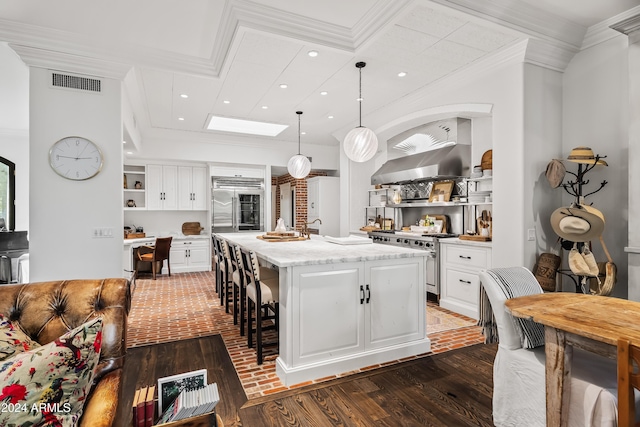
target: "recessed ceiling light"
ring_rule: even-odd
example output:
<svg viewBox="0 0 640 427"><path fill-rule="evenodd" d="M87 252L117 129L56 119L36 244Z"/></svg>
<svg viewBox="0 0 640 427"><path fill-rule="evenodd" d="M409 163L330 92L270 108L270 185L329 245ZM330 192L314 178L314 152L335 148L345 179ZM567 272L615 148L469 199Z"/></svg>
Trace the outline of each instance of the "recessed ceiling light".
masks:
<svg viewBox="0 0 640 427"><path fill-rule="evenodd" d="M280 84L280 85L279 87L283 89L285 89L289 86L286 84Z"/></svg>
<svg viewBox="0 0 640 427"><path fill-rule="evenodd" d="M184 121L185 119L182 117L178 117L179 122L180 121Z"/></svg>
<svg viewBox="0 0 640 427"><path fill-rule="evenodd" d="M324 91L320 92L320 95L324 95L323 96L328 94L328 92L327 91Z"/></svg>
<svg viewBox="0 0 640 427"><path fill-rule="evenodd" d="M302 131L304 132L301 132L301 135L306 135L306 132Z"/></svg>
<svg viewBox="0 0 640 427"><path fill-rule="evenodd" d="M230 104L230 101L228 100L224 100L223 103L226 104Z"/></svg>
<svg viewBox="0 0 640 427"><path fill-rule="evenodd" d="M404 72L399 72L398 75L398 77L403 77L407 75L407 73L403 71Z"/></svg>
<svg viewBox="0 0 640 427"><path fill-rule="evenodd" d="M207 129L212 130L239 133L269 136L276 136L289 126L287 125L278 124L272 123L251 121L247 120L230 118L217 116L211 116Z"/></svg>
<svg viewBox="0 0 640 427"><path fill-rule="evenodd" d="M327 117L329 118L327 119L332 119L335 117L331 115Z"/></svg>
<svg viewBox="0 0 640 427"><path fill-rule="evenodd" d="M312 50L308 52L308 55L311 57L317 57L318 55L318 51Z"/></svg>
<svg viewBox="0 0 640 427"><path fill-rule="evenodd" d="M188 98L188 95L183 93L184 94L180 94L180 97L185 99Z"/></svg>
<svg viewBox="0 0 640 427"><path fill-rule="evenodd" d="M268 106L265 105L260 108L267 110L265 109L268 109Z"/></svg>
<svg viewBox="0 0 640 427"><path fill-rule="evenodd" d="M124 140L121 142L124 144L126 144L126 141Z"/></svg>
<svg viewBox="0 0 640 427"><path fill-rule="evenodd" d="M126 153L130 155L134 153L132 151L128 151L128 152Z"/></svg>

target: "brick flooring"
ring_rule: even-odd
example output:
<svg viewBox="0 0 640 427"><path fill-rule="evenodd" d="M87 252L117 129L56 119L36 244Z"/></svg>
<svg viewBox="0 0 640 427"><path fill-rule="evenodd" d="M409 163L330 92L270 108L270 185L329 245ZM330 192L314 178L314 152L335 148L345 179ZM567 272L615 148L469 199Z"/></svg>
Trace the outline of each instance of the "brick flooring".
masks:
<svg viewBox="0 0 640 427"><path fill-rule="evenodd" d="M256 365L256 350L247 348L246 337L240 337L238 326L233 325L232 313L226 314L215 291L214 276L213 272L175 274L170 277L161 274L155 281L144 277L136 282L129 319L128 338L129 347L165 342L215 334L221 334L245 391L248 399L255 398L282 391L338 377L334 376L286 387L279 380L275 372L275 354L267 355L262 366ZM428 302L427 330L431 343L432 352L380 365L369 366L356 371L340 374L343 376L397 363L483 342L480 327L476 326L474 320L438 307L434 302Z"/></svg>

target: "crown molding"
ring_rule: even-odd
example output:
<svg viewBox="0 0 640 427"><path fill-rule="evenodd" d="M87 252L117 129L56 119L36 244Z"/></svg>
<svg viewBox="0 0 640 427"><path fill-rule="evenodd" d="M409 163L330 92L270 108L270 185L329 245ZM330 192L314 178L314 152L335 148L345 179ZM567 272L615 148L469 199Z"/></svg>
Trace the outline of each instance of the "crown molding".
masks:
<svg viewBox="0 0 640 427"><path fill-rule="evenodd" d="M570 49L580 47L587 29L580 25L556 15L542 10L525 2L518 2L503 0L431 0L431 1L482 19L487 20L523 33L563 45Z"/></svg>
<svg viewBox="0 0 640 427"><path fill-rule="evenodd" d="M574 48L570 49L566 47L562 47L544 40L536 39L529 39L527 45L525 56L525 62L560 72L564 72L570 61L579 50L578 48Z"/></svg>
<svg viewBox="0 0 640 427"><path fill-rule="evenodd" d="M639 31L640 31L640 6L639 6L627 12L634 12L616 22L609 26L614 30L624 34L628 36ZM616 18L620 18L619 14Z"/></svg>
<svg viewBox="0 0 640 427"><path fill-rule="evenodd" d="M605 20L588 28L581 47L583 50L604 42L620 35L620 33L628 35L629 31L633 29L635 18L635 26L636 30L640 28L640 6L637 6L613 17Z"/></svg>
<svg viewBox="0 0 640 427"><path fill-rule="evenodd" d="M25 64L29 66L63 71L92 76L122 80L125 76L131 67L129 64L114 62L56 51L42 49L18 45L11 43L8 45L18 54Z"/></svg>

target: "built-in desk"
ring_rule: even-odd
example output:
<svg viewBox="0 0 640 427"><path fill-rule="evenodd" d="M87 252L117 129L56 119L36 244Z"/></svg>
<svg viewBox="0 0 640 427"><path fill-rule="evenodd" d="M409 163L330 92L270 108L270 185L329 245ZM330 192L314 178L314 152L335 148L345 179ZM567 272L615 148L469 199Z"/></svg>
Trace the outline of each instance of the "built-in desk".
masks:
<svg viewBox="0 0 640 427"><path fill-rule="evenodd" d="M288 242L269 242L256 238L260 233L219 234L222 238L254 251L262 261L278 268L280 277L280 334L279 355L276 361L276 371L283 384L289 385L355 370L364 367L429 352L431 343L426 334L425 251L376 244L343 245L326 242L322 236L312 236L311 240Z"/></svg>
<svg viewBox="0 0 640 427"><path fill-rule="evenodd" d="M171 269L172 273L203 271L211 271L211 239L210 235L173 235L170 255ZM135 267L134 256L134 250L141 246L154 244L156 236L148 236L144 238L124 239L123 250L123 276L128 278ZM165 265L162 272L166 274L167 270Z"/></svg>

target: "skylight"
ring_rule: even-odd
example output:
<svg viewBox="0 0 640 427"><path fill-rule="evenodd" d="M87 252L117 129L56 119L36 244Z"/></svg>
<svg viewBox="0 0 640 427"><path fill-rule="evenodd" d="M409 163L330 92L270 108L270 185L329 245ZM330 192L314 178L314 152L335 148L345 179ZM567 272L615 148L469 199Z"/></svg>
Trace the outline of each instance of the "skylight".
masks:
<svg viewBox="0 0 640 427"><path fill-rule="evenodd" d="M266 136L276 136L289 126L287 125L253 121L216 116L211 116L207 129L210 130L257 135Z"/></svg>

